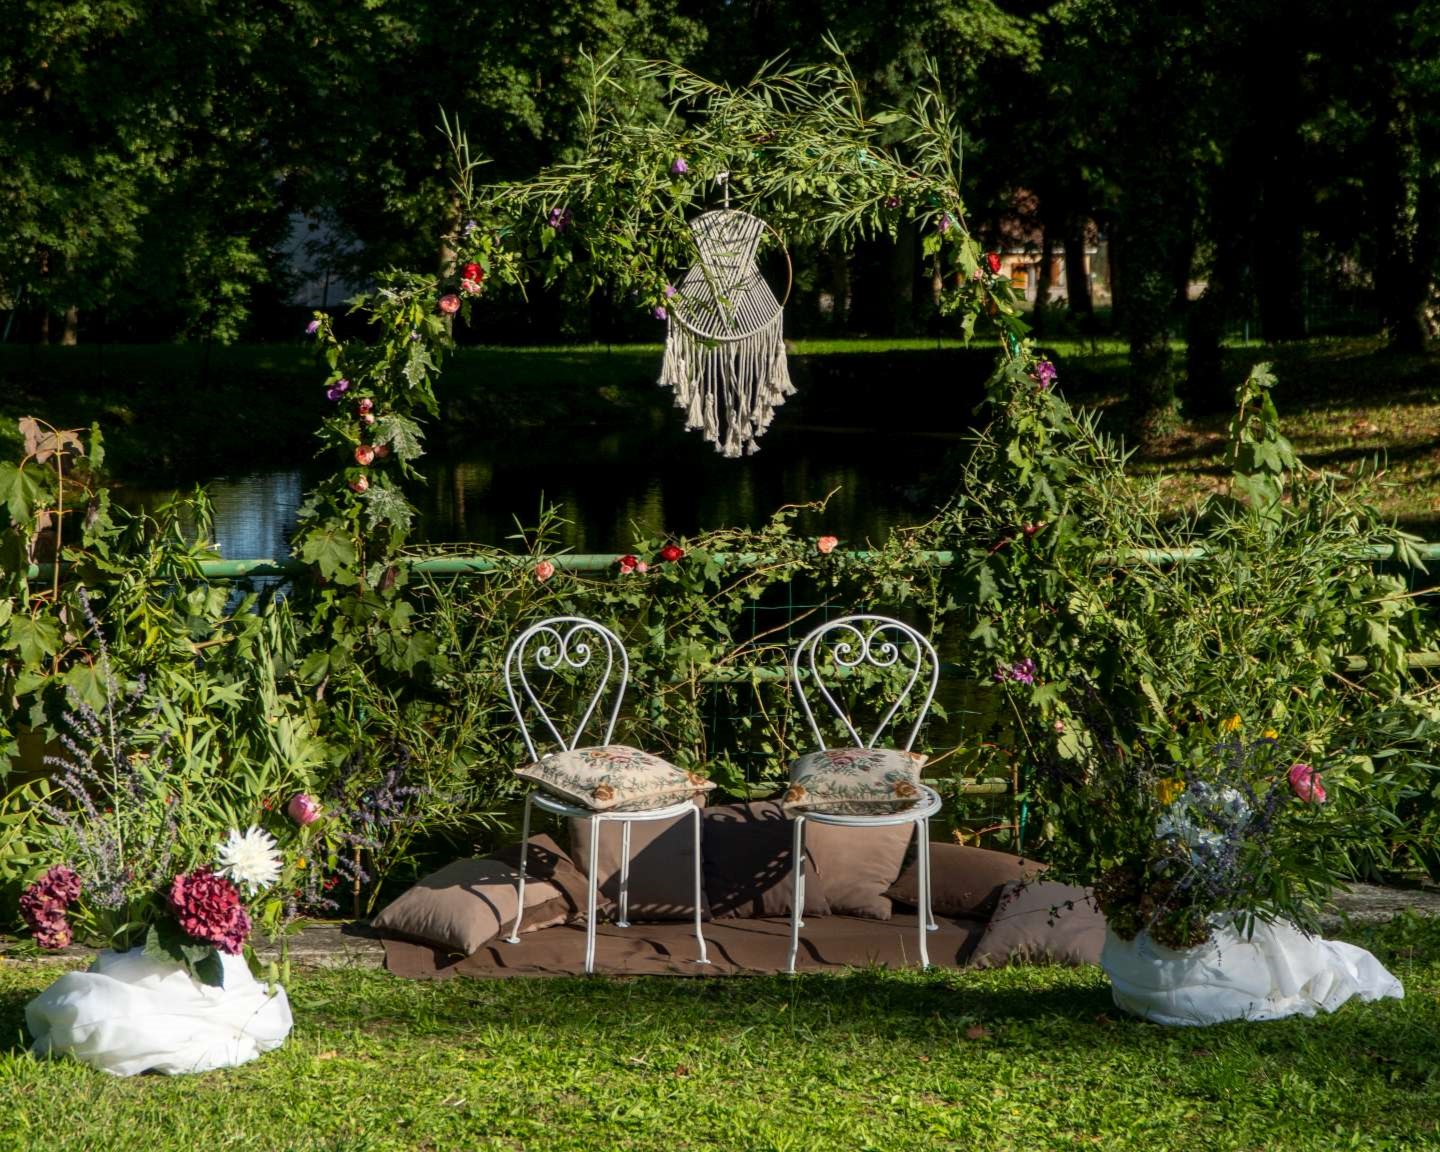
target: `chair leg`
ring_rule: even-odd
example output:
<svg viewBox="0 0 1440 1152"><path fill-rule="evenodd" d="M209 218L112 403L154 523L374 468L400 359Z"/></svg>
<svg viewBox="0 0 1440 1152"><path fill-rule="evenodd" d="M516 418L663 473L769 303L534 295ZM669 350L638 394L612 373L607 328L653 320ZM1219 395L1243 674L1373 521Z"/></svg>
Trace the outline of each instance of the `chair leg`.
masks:
<svg viewBox="0 0 1440 1152"><path fill-rule="evenodd" d="M919 885L917 916L920 965L923 970L930 966L928 954L928 938L930 915L930 904L928 866L929 861L927 821L919 820L914 825L917 841L917 870Z"/></svg>
<svg viewBox="0 0 1440 1152"><path fill-rule="evenodd" d="M791 941L787 971L794 975L799 944L799 931L801 926L804 895L804 817L797 814L793 823L792 866L792 912Z"/></svg>
<svg viewBox="0 0 1440 1152"><path fill-rule="evenodd" d="M933 885L930 848L929 819L922 821L922 841L918 848L918 859L923 862L924 901L923 906L928 931L938 931L938 926L933 915Z"/></svg>
<svg viewBox="0 0 1440 1152"><path fill-rule="evenodd" d="M620 821L621 839L621 858L619 875L618 912L617 926L623 928L629 927L628 914L628 886L630 863L631 825L630 821Z"/></svg>
<svg viewBox="0 0 1440 1152"><path fill-rule="evenodd" d="M586 954L584 972L589 975L594 969L594 961L598 887L597 868L599 835L603 827L603 822L591 816L588 869L588 896L586 930Z"/></svg>
<svg viewBox="0 0 1440 1152"><path fill-rule="evenodd" d="M698 956L697 963L704 965L709 963L702 927L702 910L703 890L702 867L702 817L700 809L697 805L693 810L694 828L694 844L695 866L694 873L695 931L698 948Z"/></svg>
<svg viewBox="0 0 1440 1152"><path fill-rule="evenodd" d="M506 939L508 943L519 944L519 930L523 916L528 850L528 840L530 827L533 792L526 797L522 826L522 844L520 858L516 913L511 933Z"/></svg>

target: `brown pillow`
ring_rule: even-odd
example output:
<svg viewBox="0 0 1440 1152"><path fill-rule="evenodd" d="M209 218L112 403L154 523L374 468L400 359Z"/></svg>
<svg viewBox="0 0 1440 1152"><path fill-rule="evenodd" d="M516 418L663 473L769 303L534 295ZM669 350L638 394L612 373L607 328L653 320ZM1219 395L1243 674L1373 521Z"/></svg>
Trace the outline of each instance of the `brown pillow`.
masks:
<svg viewBox="0 0 1440 1152"><path fill-rule="evenodd" d="M804 836L807 852L815 864L831 912L883 920L892 918L892 902L885 892L900 874L908 844L914 836L915 825L911 823L860 828L823 824L807 820Z"/></svg>
<svg viewBox="0 0 1440 1152"><path fill-rule="evenodd" d="M793 821L776 801L720 805L705 809L703 845L705 892L714 918L788 917L791 912ZM824 881L814 866L813 855L808 854L803 915L807 917L828 915L830 909L824 893Z"/></svg>
<svg viewBox="0 0 1440 1152"><path fill-rule="evenodd" d="M455 862L424 878L390 904L371 923L379 931L445 948L468 957L502 931L508 932L516 913L518 873L510 864L498 860L466 858ZM568 903L557 888L546 880L527 881L524 929L532 930L563 922L569 915Z"/></svg>
<svg viewBox="0 0 1440 1152"><path fill-rule="evenodd" d="M526 861L527 892L526 896L527 916L522 928L528 928L530 900L529 889L533 880L545 881L556 889L570 918L584 918L588 904L588 884L584 874L549 835L541 834L531 836ZM518 870L522 845L517 843L494 852L491 857L503 862ZM597 893L597 909L608 909L608 902L603 894Z"/></svg>
<svg viewBox="0 0 1440 1152"><path fill-rule="evenodd" d="M969 965L980 968L995 967L1013 963L1057 964L1071 966L1098 964L1105 937L1106 921L1094 903L1091 889L1043 881L1027 884L1007 883L995 914L973 952Z"/></svg>
<svg viewBox="0 0 1440 1152"><path fill-rule="evenodd" d="M694 817L688 813L666 820L646 820L631 822L630 858L628 892L628 916L631 921L693 920L695 899L695 846ZM597 872L602 897L618 908L622 831L618 821L602 821L597 853ZM575 818L570 821L572 857L578 870L584 874L588 867L591 821ZM701 903L702 919L711 917L705 898L702 876Z"/></svg>
<svg viewBox="0 0 1440 1152"><path fill-rule="evenodd" d="M1006 883L1034 880L1045 870L1046 865L1005 853L952 843L938 842L930 845L931 903L933 914L990 921L996 909ZM886 894L895 902L911 907L919 907L919 879L917 863L913 858Z"/></svg>

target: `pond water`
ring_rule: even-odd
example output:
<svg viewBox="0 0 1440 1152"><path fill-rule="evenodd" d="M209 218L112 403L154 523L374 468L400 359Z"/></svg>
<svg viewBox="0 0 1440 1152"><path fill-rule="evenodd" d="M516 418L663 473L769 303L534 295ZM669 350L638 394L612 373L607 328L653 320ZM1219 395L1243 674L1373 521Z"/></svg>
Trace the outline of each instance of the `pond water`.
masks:
<svg viewBox="0 0 1440 1152"><path fill-rule="evenodd" d="M658 434L653 430L523 430L503 439L476 441L442 456L427 456L418 461L426 479L413 485L410 494L422 514L416 537L429 542L472 542L505 546L520 526L534 527L543 502L559 507L565 520L558 544L577 553L625 553L637 536L686 535L713 528L762 525L779 507L829 498L824 512L803 511L796 525L803 534L833 534L852 547L882 541L893 527L922 523L934 513L937 483L948 453L962 442L962 432L901 432L797 425L773 427L756 456L725 460L698 436L678 428ZM216 540L226 558L273 558L289 555L288 540L303 493L322 473L312 468L289 467L214 478L205 482L214 506ZM131 487L120 498L144 503L161 493Z"/></svg>

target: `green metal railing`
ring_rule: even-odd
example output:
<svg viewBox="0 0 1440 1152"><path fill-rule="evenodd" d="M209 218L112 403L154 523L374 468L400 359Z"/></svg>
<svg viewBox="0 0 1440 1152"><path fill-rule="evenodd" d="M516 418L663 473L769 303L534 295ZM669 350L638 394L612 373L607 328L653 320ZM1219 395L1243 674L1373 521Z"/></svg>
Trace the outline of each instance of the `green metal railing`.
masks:
<svg viewBox="0 0 1440 1152"><path fill-rule="evenodd" d="M534 563L533 557L519 556L512 559L460 555L450 556L403 557L396 562L415 572L437 575L478 576ZM204 560L197 563L201 575L212 580L299 576L311 567L293 558L280 559ZM1205 558L1206 548L1196 547L1173 549L1137 549L1100 557L1102 561L1118 565L1147 564L1160 566ZM598 572L613 569L617 558L612 554L564 554L548 557L560 570ZM922 551L916 556L930 565L944 567L955 563L955 553L948 551ZM762 554L716 555L719 562L744 567L767 560ZM1415 544L1414 550L1423 560L1440 560L1440 542L1424 542ZM27 573L28 580L50 580L55 572L52 564L31 564ZM1388 545L1367 546L1370 559L1379 562L1395 558L1395 549ZM873 554L864 550L842 553L849 558L864 560Z"/></svg>

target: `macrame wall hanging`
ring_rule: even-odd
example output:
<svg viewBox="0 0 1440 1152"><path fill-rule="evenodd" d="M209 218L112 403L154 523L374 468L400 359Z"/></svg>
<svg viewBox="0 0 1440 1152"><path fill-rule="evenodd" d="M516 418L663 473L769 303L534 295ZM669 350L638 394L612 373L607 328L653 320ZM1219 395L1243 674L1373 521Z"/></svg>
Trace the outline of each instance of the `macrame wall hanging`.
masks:
<svg viewBox="0 0 1440 1152"><path fill-rule="evenodd" d="M727 458L758 451L757 439L771 423L775 408L796 391L789 378L783 339L783 307L761 274L756 259L765 224L761 219L728 206L699 215L690 224L699 255L667 305L667 340L659 383L673 389L677 406L686 410L686 428L699 429Z"/></svg>

